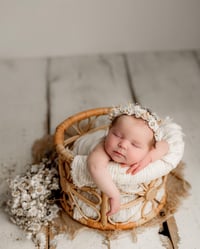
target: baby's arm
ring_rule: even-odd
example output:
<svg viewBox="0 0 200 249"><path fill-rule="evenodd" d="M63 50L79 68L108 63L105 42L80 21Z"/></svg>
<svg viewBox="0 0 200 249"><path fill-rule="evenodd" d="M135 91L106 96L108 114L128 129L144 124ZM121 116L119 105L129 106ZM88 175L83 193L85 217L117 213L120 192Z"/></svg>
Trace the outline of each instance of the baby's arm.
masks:
<svg viewBox="0 0 200 249"><path fill-rule="evenodd" d="M156 142L155 146L156 147L151 150L150 151L151 162L153 162L160 159L165 155L168 153L169 149L169 144L165 141L164 140Z"/></svg>
<svg viewBox="0 0 200 249"><path fill-rule="evenodd" d="M147 155L141 161L137 163L132 165L127 171L127 173L135 174L144 168L150 163L160 159L165 155L166 155L169 149L169 146L167 142L163 140L161 141L156 142L155 147L151 149Z"/></svg>
<svg viewBox="0 0 200 249"><path fill-rule="evenodd" d="M94 148L94 150L88 155L87 166L88 164L88 169L94 181L100 190L106 194L109 197L110 209L107 213L107 215L111 215L117 212L120 208L120 195L119 191L112 180L111 176L108 171L107 168L108 163L110 160L109 156L107 154L104 149L104 145L103 142L99 144Z"/></svg>

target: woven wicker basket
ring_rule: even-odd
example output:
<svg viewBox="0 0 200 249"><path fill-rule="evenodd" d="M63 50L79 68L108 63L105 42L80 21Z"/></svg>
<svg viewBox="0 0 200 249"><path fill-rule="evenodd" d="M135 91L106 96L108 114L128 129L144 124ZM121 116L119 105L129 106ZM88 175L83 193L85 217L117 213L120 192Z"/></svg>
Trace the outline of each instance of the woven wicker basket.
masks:
<svg viewBox="0 0 200 249"><path fill-rule="evenodd" d="M114 222L111 218L106 216L108 209L108 197L103 193L94 188L86 186L79 189L73 182L71 174L71 164L73 157L71 150L75 141L82 135L101 129L105 129L105 125L97 126L95 125L97 120L108 115L110 108L98 108L89 110L79 113L64 120L61 124L57 126L55 134L55 140L56 150L58 154L58 158L60 182L62 192L61 205L68 215L73 218L74 209L78 210L82 216L77 221L87 226L102 230L122 230L131 229L139 226L155 217L160 212L166 201L166 193L165 188L167 175L158 179L153 180L147 184L141 184L143 191L137 192L137 198L132 201L121 205L121 209L128 209L141 202L142 204L140 210L141 214L139 219L134 221L118 222ZM80 200L93 209L97 214L95 218L87 217L80 206L78 200ZM164 192L160 200L155 200L155 194L162 188L164 188ZM153 208L147 215L144 211L145 207L150 201ZM93 197L94 198L87 198L84 192Z"/></svg>

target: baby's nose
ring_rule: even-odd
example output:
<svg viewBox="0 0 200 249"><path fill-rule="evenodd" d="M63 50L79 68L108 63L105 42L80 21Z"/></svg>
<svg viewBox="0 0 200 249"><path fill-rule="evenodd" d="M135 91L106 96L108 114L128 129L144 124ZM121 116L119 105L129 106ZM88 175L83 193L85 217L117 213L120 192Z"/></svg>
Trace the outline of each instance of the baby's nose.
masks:
<svg viewBox="0 0 200 249"><path fill-rule="evenodd" d="M127 141L125 140L121 140L119 143L119 147L125 149L127 148Z"/></svg>

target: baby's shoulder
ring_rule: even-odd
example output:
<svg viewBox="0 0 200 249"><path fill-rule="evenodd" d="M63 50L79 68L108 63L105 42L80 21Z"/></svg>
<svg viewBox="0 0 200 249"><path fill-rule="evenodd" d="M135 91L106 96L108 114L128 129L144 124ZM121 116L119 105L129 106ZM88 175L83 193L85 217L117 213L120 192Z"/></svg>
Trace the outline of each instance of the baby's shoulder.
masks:
<svg viewBox="0 0 200 249"><path fill-rule="evenodd" d="M107 135L107 130L103 129L101 130L100 130L86 134L82 136L78 139L76 141L73 146L73 154L76 155L87 155L99 144L104 140L106 135Z"/></svg>

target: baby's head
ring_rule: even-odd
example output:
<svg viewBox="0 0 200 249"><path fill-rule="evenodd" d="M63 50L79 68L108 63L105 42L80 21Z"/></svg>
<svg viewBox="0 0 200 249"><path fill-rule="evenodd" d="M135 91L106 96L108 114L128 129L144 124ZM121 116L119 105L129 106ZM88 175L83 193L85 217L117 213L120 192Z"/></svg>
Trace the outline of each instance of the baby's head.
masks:
<svg viewBox="0 0 200 249"><path fill-rule="evenodd" d="M129 165L133 164L142 160L146 155L153 147L157 138L155 135L156 134L156 130L158 124L158 120L157 116L153 115L147 110L138 105L130 104L129 105L113 108L110 116L112 121L108 134L105 140L105 149L108 155L116 162L125 164Z"/></svg>

